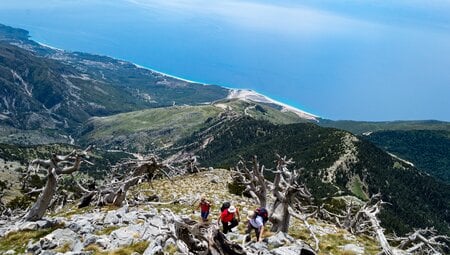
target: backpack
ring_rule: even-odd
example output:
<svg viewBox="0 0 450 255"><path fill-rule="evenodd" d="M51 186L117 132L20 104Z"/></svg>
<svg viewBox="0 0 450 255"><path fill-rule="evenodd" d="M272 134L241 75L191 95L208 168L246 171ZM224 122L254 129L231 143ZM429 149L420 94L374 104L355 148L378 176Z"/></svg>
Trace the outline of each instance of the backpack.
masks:
<svg viewBox="0 0 450 255"><path fill-rule="evenodd" d="M220 210L222 212L226 209L227 209L231 206L230 202L224 202L221 207Z"/></svg>
<svg viewBox="0 0 450 255"><path fill-rule="evenodd" d="M256 218L258 216L262 217L264 225L269 219L268 212L266 208L262 207L259 208L257 208L254 213L254 218Z"/></svg>
<svg viewBox="0 0 450 255"><path fill-rule="evenodd" d="M223 210L220 216L221 220L221 221L226 222L231 222L234 218L235 213L232 213L228 212L228 209L224 209L224 212Z"/></svg>

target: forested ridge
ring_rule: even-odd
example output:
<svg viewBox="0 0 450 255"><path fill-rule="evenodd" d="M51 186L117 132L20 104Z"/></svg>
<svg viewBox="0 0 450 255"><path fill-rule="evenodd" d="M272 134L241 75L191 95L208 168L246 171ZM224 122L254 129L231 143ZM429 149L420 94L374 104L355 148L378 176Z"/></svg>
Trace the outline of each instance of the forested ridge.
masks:
<svg viewBox="0 0 450 255"><path fill-rule="evenodd" d="M436 180L425 173L403 162L392 157L368 141L358 140L355 144L357 148L357 161L351 163L349 172L341 169L337 171L335 184L322 182L324 170L333 164L344 150L341 140L348 133L336 129L322 128L312 124L275 125L267 122L245 118L229 123L229 127L224 127L211 132L214 138L204 149L197 151L201 165L228 168L233 167L240 156L247 158L252 155L258 155L261 162L270 168L274 168L273 155L278 154L293 157L295 168L303 168L302 176L315 195L322 198L332 194L337 191L335 185L345 192L350 194L349 185L353 177L357 175L366 184L365 191L370 195L380 192L385 200L390 203L381 213L382 224L389 230L398 233L404 233L415 227L435 226L441 231L449 233L450 211L450 186ZM200 137L194 135L180 143L190 144L191 148L197 147L195 140L201 141Z"/></svg>

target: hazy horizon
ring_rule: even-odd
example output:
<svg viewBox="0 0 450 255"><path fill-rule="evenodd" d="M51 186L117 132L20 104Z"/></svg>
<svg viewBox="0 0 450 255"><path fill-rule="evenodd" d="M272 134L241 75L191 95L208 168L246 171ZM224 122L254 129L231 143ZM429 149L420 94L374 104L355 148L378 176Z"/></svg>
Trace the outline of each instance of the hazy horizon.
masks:
<svg viewBox="0 0 450 255"><path fill-rule="evenodd" d="M45 0L37 3L31 0L17 1L0 1L0 23L29 30L34 40L62 49L106 55L129 61L156 70L186 79L229 87L253 89L275 99L328 119L364 120L375 121L432 119L450 121L450 71L450 2L433 0L425 2L413 0L390 3L380 0L335 2L330 0L310 1L252 1L182 0L166 1L144 0L107 0L79 1Z"/></svg>

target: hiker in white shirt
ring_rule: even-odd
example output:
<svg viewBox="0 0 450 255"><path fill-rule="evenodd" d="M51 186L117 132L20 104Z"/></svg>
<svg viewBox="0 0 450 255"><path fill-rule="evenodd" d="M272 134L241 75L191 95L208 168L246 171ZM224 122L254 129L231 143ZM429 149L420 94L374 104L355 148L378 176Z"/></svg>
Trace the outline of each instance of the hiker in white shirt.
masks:
<svg viewBox="0 0 450 255"><path fill-rule="evenodd" d="M249 211L248 214L248 223L246 233L247 235L246 240L248 243L251 239L251 231L254 230L255 230L258 243L259 242L262 240L262 236L264 231L264 224L263 217L262 217L258 215L255 218L255 215L253 211Z"/></svg>

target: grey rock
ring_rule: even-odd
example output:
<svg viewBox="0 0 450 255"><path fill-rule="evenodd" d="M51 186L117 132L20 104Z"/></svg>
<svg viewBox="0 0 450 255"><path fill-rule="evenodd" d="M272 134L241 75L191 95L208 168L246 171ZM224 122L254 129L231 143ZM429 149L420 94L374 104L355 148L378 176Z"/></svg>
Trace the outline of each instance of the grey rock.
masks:
<svg viewBox="0 0 450 255"><path fill-rule="evenodd" d="M268 249L267 244L263 242L254 242L256 243L252 243L248 246L250 246L250 248L258 250L264 250Z"/></svg>
<svg viewBox="0 0 450 255"><path fill-rule="evenodd" d="M142 224L133 224L135 225L130 225L126 227L118 229L112 232L109 237L111 241L112 245L113 248L130 245L131 244L139 239L141 239L144 228Z"/></svg>
<svg viewBox="0 0 450 255"><path fill-rule="evenodd" d="M83 247L84 245L85 247L91 244L92 244L96 243L99 238L98 236L89 234L84 237Z"/></svg>
<svg viewBox="0 0 450 255"><path fill-rule="evenodd" d="M276 235L270 236L272 237L267 238L267 241L268 245L273 247L276 248L287 245L290 245L295 239L285 233L280 231Z"/></svg>
<svg viewBox="0 0 450 255"><path fill-rule="evenodd" d="M125 221L129 222L129 220L126 216L129 210L128 206L124 206L116 210L110 211L106 214L104 221L104 224L115 225L121 223L125 218Z"/></svg>
<svg viewBox="0 0 450 255"><path fill-rule="evenodd" d="M106 215L104 220L103 223L107 225L114 225L119 224L120 220L119 216L118 216L116 211L109 211Z"/></svg>
<svg viewBox="0 0 450 255"><path fill-rule="evenodd" d="M42 251L39 255L55 255L56 253L57 252L46 250Z"/></svg>
<svg viewBox="0 0 450 255"><path fill-rule="evenodd" d="M97 239L95 243L100 247L103 249L108 249L111 245L111 241L107 238L99 238L101 239Z"/></svg>
<svg viewBox="0 0 450 255"><path fill-rule="evenodd" d="M57 247L57 244L52 240L46 238L42 238L39 242L40 248L44 250L46 250L53 249Z"/></svg>
<svg viewBox="0 0 450 255"><path fill-rule="evenodd" d="M138 218L138 213L135 211L131 211L133 212L130 212L123 214L122 223L127 224L129 224L136 221Z"/></svg>
<svg viewBox="0 0 450 255"><path fill-rule="evenodd" d="M344 252L351 253L357 255L363 255L365 250L364 247L361 247L355 244L348 244L338 247Z"/></svg>
<svg viewBox="0 0 450 255"><path fill-rule="evenodd" d="M81 227L78 223L74 222L72 222L68 227L69 229L75 232L80 232L78 231L82 228Z"/></svg>
<svg viewBox="0 0 450 255"><path fill-rule="evenodd" d="M36 221L36 223L38 227L38 228L42 229L43 228L48 228L52 227L55 223L55 222L49 220L44 219Z"/></svg>
<svg viewBox="0 0 450 255"><path fill-rule="evenodd" d="M17 253L13 250L9 250L4 253L6 255L13 255Z"/></svg>
<svg viewBox="0 0 450 255"><path fill-rule="evenodd" d="M69 226L69 228L73 231L83 235L84 234L86 234L91 233L95 231L95 228L94 228L89 220L85 218L81 218L77 220L74 220Z"/></svg>
<svg viewBox="0 0 450 255"><path fill-rule="evenodd" d="M301 254L302 250L302 247L298 246L283 246L285 247L281 247L271 250L272 254L277 255L297 255Z"/></svg>
<svg viewBox="0 0 450 255"><path fill-rule="evenodd" d="M58 229L49 234L40 240L44 243L48 242L49 247L51 243L58 245L56 246L69 245L69 250L77 252L81 251L84 247L80 240L75 232L68 228L64 228L66 229Z"/></svg>
<svg viewBox="0 0 450 255"><path fill-rule="evenodd" d="M158 217L152 217L149 221L150 224L156 226L164 226L165 224L165 223L162 218Z"/></svg>
<svg viewBox="0 0 450 255"><path fill-rule="evenodd" d="M64 253L64 255L92 255L92 252L66 252L68 253Z"/></svg>
<svg viewBox="0 0 450 255"><path fill-rule="evenodd" d="M271 253L275 255L316 255L316 254L310 247L301 245L302 244L296 244L298 245L285 246L277 248L272 250Z"/></svg>
<svg viewBox="0 0 450 255"><path fill-rule="evenodd" d="M41 251L41 247L39 242L32 243L31 241L30 241L27 246L27 253L32 254L39 254Z"/></svg>
<svg viewBox="0 0 450 255"><path fill-rule="evenodd" d="M158 236L153 240L144 252L143 255L150 255L159 254L163 254L162 240L163 238L162 236Z"/></svg>
<svg viewBox="0 0 450 255"><path fill-rule="evenodd" d="M25 222L19 226L19 230L37 230L38 228L38 224L35 222Z"/></svg>

